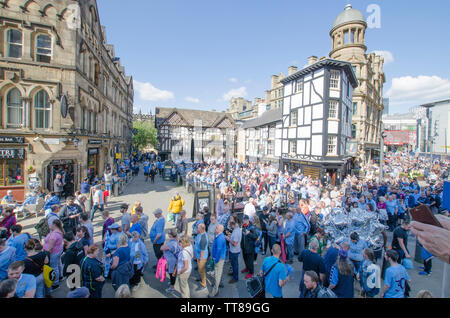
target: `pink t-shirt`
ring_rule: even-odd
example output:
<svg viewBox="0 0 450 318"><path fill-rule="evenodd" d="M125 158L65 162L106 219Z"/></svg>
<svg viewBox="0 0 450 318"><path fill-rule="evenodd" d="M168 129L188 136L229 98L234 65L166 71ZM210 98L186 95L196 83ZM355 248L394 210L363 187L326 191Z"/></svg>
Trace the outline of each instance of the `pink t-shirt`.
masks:
<svg viewBox="0 0 450 318"><path fill-rule="evenodd" d="M51 240L55 241L53 248L50 252L52 254L56 254L62 251L63 249L63 237L61 232L57 231L53 231L49 233L45 239L44 244L44 249L47 250L49 243Z"/></svg>

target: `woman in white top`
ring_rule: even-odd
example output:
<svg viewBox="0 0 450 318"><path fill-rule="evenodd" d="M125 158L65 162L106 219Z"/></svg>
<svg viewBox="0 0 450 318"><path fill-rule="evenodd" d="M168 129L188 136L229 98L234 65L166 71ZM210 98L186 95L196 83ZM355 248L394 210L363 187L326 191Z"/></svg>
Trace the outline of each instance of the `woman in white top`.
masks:
<svg viewBox="0 0 450 318"><path fill-rule="evenodd" d="M193 249L191 245L190 239L188 236L184 236L180 239L180 243L183 248L178 257L177 268L178 281L182 298L190 298L190 290L188 280L190 276L192 269Z"/></svg>

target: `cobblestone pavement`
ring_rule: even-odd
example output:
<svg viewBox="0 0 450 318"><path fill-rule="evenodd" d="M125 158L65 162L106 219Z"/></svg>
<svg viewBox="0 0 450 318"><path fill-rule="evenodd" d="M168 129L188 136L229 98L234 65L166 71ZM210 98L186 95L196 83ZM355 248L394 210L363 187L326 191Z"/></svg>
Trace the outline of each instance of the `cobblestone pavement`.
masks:
<svg viewBox="0 0 450 318"><path fill-rule="evenodd" d="M188 218L192 216L194 197L193 193L188 193L184 187L178 187L172 182L164 181L159 177L155 177L155 183L145 182L142 173L126 186L122 195L117 198L112 198L108 203L107 208L114 219L120 223L121 215L118 207L124 202L130 204L130 208L137 201L141 202L145 212L149 217L149 230L155 219L152 212L157 208L161 208L166 218L170 198L178 192L185 200L185 207ZM156 279L153 265L157 265L150 240L145 241L150 256L150 260L140 284L133 292L133 296L137 298L169 298L180 297L180 293L168 294L164 291L168 286L168 278L163 283ZM414 262L414 269L409 271L412 280L411 289L411 296L414 297L421 289L426 289L432 292L436 297L440 297L442 284L443 270L443 263L437 259L433 259L433 272L431 276L425 277L418 275L419 269L422 264ZM225 263L223 278L224 287L219 289L218 298L246 298L248 295L243 274L239 274L241 279L235 284L227 284L231 277L227 275L231 265ZM291 279L283 289L283 295L287 298L295 298L299 296L299 287L302 264L295 260L293 265L294 271L291 275ZM198 276L197 272L193 271L190 278L191 298L198 298L207 297L207 291L200 293L195 291L200 284L195 280ZM103 222L99 211L94 220L95 242L100 242ZM17 222L24 226L24 231L36 236L34 227L38 219L33 218ZM60 287L51 294L53 298L64 298L69 290L64 281ZM107 280L103 289L103 298L109 298L114 297L114 292L110 280ZM416 239L410 235L409 244L410 255L414 255ZM255 271L259 271L264 257L259 253L255 267ZM215 279L208 275L208 289L211 290L211 282ZM240 256L239 270L244 269L244 263ZM166 223L166 230L174 226ZM192 232L192 223L190 223L189 232ZM391 234L388 241L391 242Z"/></svg>

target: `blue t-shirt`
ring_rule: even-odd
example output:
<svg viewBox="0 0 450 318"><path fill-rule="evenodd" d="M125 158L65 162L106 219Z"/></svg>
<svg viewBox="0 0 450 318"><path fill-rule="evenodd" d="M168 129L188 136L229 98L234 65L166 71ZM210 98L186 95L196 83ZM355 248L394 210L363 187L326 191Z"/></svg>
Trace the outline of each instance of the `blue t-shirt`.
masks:
<svg viewBox="0 0 450 318"><path fill-rule="evenodd" d="M289 237L286 237L285 239L285 243L288 245L293 245L294 243L295 236L296 232L295 225L295 220L293 219L286 221L286 227L284 232L285 236L289 233L290 233Z"/></svg>
<svg viewBox="0 0 450 318"><path fill-rule="evenodd" d="M11 235L7 242L7 245L15 248L16 249L15 260L13 261L21 261L25 260L27 254L24 248L25 243L30 239L29 235L25 233L21 234L17 235L19 236L14 237Z"/></svg>
<svg viewBox="0 0 450 318"><path fill-rule="evenodd" d="M8 277L7 271L10 264L14 262L15 257L15 253L16 251L14 247L8 246L4 251L0 253L0 282Z"/></svg>
<svg viewBox="0 0 450 318"><path fill-rule="evenodd" d="M364 259L362 253L365 248L369 246L367 244L364 240L360 239L355 243L348 239L345 241L350 244L350 248L348 252L348 256L350 260L357 261L361 262Z"/></svg>
<svg viewBox="0 0 450 318"><path fill-rule="evenodd" d="M137 232L141 235L142 235L142 230L141 226L138 222L134 224L133 224L130 229L129 232L132 233L136 231Z"/></svg>
<svg viewBox="0 0 450 318"><path fill-rule="evenodd" d="M390 215L394 214L395 210L397 206L397 202L396 200L390 201L389 200L384 203L386 203L387 213L392 214Z"/></svg>
<svg viewBox="0 0 450 318"><path fill-rule="evenodd" d="M275 266L265 278L265 286L266 292L271 294L274 297L282 297L282 287L279 286L279 280L286 280L287 276L286 267L281 262ZM280 260L274 256L272 256L264 259L261 269L266 274L274 264Z"/></svg>
<svg viewBox="0 0 450 318"><path fill-rule="evenodd" d="M160 238L157 240L156 244L163 244L165 241L165 233L164 229L165 225L165 219L162 217L155 221L150 231L150 240L153 242L158 234L161 234Z"/></svg>
<svg viewBox="0 0 450 318"><path fill-rule="evenodd" d="M406 283L410 278L406 269L402 265L398 264L397 266L391 266L386 269L385 276L384 284L390 286L388 290L383 297L388 298L404 298Z"/></svg>
<svg viewBox="0 0 450 318"><path fill-rule="evenodd" d="M35 291L36 287L36 280L35 276L28 274L22 274L19 280L17 285L16 294L18 298L22 298L25 294L26 293L34 289Z"/></svg>
<svg viewBox="0 0 450 318"><path fill-rule="evenodd" d="M127 245L127 247L121 247L116 250L113 256L114 257L119 257L119 261L118 266L119 266L129 261L130 261L131 257L130 258L131 253L130 249Z"/></svg>

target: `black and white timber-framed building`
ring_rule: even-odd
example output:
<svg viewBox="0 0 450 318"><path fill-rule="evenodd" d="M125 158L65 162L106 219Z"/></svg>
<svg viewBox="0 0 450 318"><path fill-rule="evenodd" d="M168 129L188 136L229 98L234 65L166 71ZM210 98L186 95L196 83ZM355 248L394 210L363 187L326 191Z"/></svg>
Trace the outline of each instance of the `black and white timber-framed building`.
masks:
<svg viewBox="0 0 450 318"><path fill-rule="evenodd" d="M168 160L190 162L194 163L206 160L214 160L218 162L224 160L226 155L234 159L235 154L236 136L236 125L230 114L222 112L197 110L176 108L170 108L156 107L155 116L155 128L158 130L159 154L162 160ZM229 138L229 144L227 149L227 138Z"/></svg>
<svg viewBox="0 0 450 318"><path fill-rule="evenodd" d="M282 119L281 165L284 170L293 171L301 170L303 174L322 178L328 171L334 183L340 183L342 177L351 170L352 159L347 150L352 133L352 104L353 90L359 85L351 63L329 59L323 59L281 80L284 86L284 97Z"/></svg>

